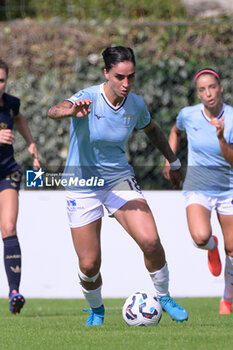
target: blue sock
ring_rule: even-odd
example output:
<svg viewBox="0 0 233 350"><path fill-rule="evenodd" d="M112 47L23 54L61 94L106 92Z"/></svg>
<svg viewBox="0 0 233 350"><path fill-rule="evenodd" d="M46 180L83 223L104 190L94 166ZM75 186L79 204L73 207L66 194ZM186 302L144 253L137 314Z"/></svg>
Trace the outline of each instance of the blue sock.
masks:
<svg viewBox="0 0 233 350"><path fill-rule="evenodd" d="M19 242L17 236L11 236L3 239L4 249L4 259L5 269L8 281L9 289L10 290L9 294L9 296L13 289L14 290L19 291L19 287L21 275L21 252Z"/></svg>

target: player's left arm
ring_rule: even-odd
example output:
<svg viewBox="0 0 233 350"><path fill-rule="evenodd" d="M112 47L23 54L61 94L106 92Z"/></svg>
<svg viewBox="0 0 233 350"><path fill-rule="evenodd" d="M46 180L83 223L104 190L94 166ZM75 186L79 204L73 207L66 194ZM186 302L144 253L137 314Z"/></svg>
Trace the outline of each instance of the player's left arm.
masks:
<svg viewBox="0 0 233 350"><path fill-rule="evenodd" d="M219 119L221 120L215 120L210 123L216 127L216 134L218 138L222 154L226 161L233 167L233 144L231 144L227 143L224 137L224 129L225 125L224 122L224 118Z"/></svg>
<svg viewBox="0 0 233 350"><path fill-rule="evenodd" d="M171 163L177 160L177 158L170 146L167 139L162 131L158 125L152 120L151 120L150 124L144 129L143 129L146 134L154 146L159 149L159 150L164 156L168 161L170 163Z"/></svg>
<svg viewBox="0 0 233 350"><path fill-rule="evenodd" d="M32 136L28 125L25 118L24 117L21 113L17 113L19 114L15 116L15 120L14 122L15 126L19 132L23 137L27 143L28 145L28 150L31 155L33 158L33 169L36 170L40 169L40 164L38 158L38 153L37 148Z"/></svg>
<svg viewBox="0 0 233 350"><path fill-rule="evenodd" d="M233 167L233 144L228 144L225 139L226 138L223 138L219 139L219 142L222 154L226 161Z"/></svg>
<svg viewBox="0 0 233 350"><path fill-rule="evenodd" d="M179 188L182 178L181 165L179 160L174 153L171 148L166 137L158 125L157 125L152 119L150 123L144 130L144 131L154 146L159 149L159 150L164 156L168 161L170 164L173 163L173 168L171 165L170 174L170 179L175 188Z"/></svg>

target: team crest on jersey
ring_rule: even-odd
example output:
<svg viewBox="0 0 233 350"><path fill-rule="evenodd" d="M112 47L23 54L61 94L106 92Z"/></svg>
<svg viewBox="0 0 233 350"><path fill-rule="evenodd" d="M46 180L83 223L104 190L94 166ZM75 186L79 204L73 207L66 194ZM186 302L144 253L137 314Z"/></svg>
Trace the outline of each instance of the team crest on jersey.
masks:
<svg viewBox="0 0 233 350"><path fill-rule="evenodd" d="M0 130L5 129L9 128L8 127L8 125L6 123L2 122L0 124Z"/></svg>
<svg viewBox="0 0 233 350"><path fill-rule="evenodd" d="M131 119L133 116L133 114L130 114L124 113L123 118L124 116L124 124L127 126L131 125L130 124Z"/></svg>
<svg viewBox="0 0 233 350"><path fill-rule="evenodd" d="M129 114L125 113L123 116L128 119L129 118L133 117L133 114Z"/></svg>

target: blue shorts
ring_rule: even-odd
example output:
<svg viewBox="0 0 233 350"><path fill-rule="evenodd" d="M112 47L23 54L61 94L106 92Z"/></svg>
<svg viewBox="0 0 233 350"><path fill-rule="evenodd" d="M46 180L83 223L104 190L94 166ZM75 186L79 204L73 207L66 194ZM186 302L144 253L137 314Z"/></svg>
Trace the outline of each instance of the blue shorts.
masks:
<svg viewBox="0 0 233 350"><path fill-rule="evenodd" d="M18 170L15 171L3 178L0 178L0 192L6 189L14 189L17 191L19 191L20 187L20 183L22 178L22 172Z"/></svg>

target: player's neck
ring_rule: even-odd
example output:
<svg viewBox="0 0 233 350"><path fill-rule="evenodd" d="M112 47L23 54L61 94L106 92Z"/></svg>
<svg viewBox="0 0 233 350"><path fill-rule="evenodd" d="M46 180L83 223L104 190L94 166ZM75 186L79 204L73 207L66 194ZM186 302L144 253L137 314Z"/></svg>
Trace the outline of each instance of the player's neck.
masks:
<svg viewBox="0 0 233 350"><path fill-rule="evenodd" d="M223 103L218 104L217 106L213 107L214 108L209 107L207 108L204 104L204 111L207 116L211 119L217 118L221 112L221 111L223 107Z"/></svg>
<svg viewBox="0 0 233 350"><path fill-rule="evenodd" d="M107 84L104 84L104 93L106 97L112 106L113 105L115 107L119 106L122 102L124 98L124 97L115 96L117 95L110 89L109 88Z"/></svg>

